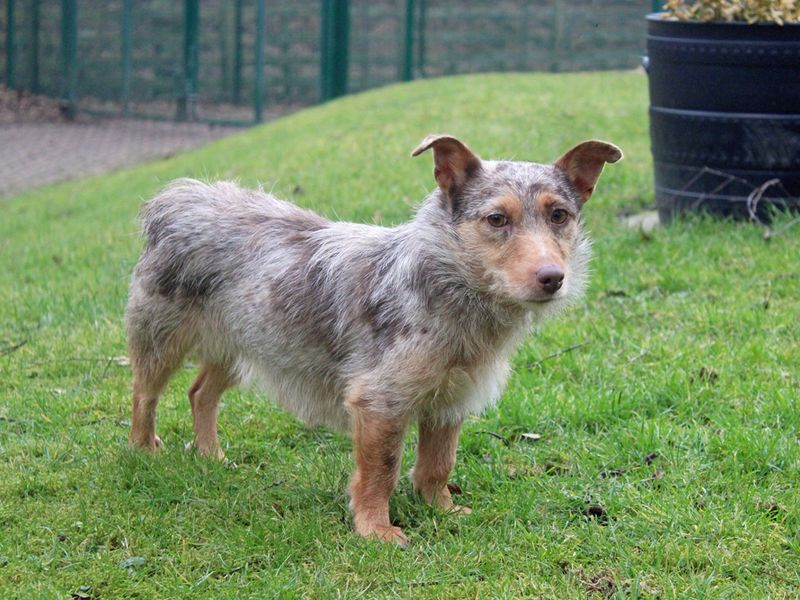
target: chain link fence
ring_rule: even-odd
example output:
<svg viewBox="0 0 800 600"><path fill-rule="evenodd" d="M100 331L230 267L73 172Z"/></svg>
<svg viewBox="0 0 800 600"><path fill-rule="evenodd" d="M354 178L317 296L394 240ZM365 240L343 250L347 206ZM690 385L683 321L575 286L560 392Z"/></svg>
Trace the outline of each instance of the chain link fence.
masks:
<svg viewBox="0 0 800 600"><path fill-rule="evenodd" d="M8 87L61 98L65 111L247 124L303 106L401 80L486 71L565 71L634 68L644 51L644 15L658 3L639 0L500 0L490 3L480 0L161 0L0 0L0 78Z"/></svg>

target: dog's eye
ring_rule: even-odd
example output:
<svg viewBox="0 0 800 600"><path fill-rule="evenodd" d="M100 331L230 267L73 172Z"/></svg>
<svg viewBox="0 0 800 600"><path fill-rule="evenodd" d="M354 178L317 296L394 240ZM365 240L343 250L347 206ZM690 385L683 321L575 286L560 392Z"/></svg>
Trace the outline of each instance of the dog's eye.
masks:
<svg viewBox="0 0 800 600"><path fill-rule="evenodd" d="M561 224L565 223L569 216L569 214L566 210L562 209L555 209L551 215L551 221L556 224Z"/></svg>
<svg viewBox="0 0 800 600"><path fill-rule="evenodd" d="M487 220L492 227L499 228L506 226L508 224L508 220L506 216L500 213L493 213L488 216Z"/></svg>

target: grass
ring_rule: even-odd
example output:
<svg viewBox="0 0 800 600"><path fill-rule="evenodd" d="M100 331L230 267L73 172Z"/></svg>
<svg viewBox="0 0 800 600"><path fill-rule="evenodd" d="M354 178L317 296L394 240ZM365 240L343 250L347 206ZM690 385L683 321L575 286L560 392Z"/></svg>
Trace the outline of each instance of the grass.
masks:
<svg viewBox="0 0 800 600"><path fill-rule="evenodd" d="M563 75L486 75L427 81L383 89L324 105L170 159L104 176L44 188L0 203L0 597L237 597L246 596L517 597L530 596L795 597L800 591L799 467L800 249L796 227L766 243L759 228L740 223L693 219L647 236L620 226L616 214L652 203L645 77L631 72ZM161 401L158 429L169 449L155 458L126 450L130 372L124 365L123 317L127 281L141 244L134 219L141 202L174 176L239 178L247 186L262 182L278 194L335 218L400 223L432 184L430 156L411 160L407 153L432 130L458 134L483 156L550 161L578 140L600 136L624 148L627 160L608 168L585 212L596 252L590 290L582 305L533 333L514 360L515 374L498 407L466 424L453 478L474 514L465 518L442 514L418 503L404 478L392 502L392 513L414 541L407 551L357 539L351 534L345 489L351 465L349 440L320 429L310 431L256 393L229 392L220 415L221 439L237 469L199 459L181 448L192 435L185 390L195 372L183 369ZM410 466L414 432L410 432L404 466ZM524 431L542 435L538 441L519 436Z"/></svg>

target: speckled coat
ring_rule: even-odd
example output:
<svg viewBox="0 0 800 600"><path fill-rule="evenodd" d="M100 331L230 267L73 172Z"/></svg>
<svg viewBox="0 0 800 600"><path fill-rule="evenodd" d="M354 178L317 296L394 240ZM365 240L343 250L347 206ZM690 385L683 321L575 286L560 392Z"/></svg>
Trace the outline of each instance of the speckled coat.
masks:
<svg viewBox="0 0 800 600"><path fill-rule="evenodd" d="M509 372L509 357L534 323L561 310L577 299L585 286L590 246L580 222L580 213L605 163L620 159L619 149L601 141L584 142L552 164L481 160L456 138L439 135L426 138L414 154L433 148L437 189L426 198L410 222L393 228L330 221L264 192L244 189L231 182L206 183L185 179L171 183L143 208L142 221L146 245L132 278L126 322L135 381L133 444L147 447L155 444L149 421L163 385L188 351L196 351L203 365L214 367L221 390L238 384L255 384L303 421L352 433L358 410L404 430L409 422L423 419L429 429L458 427L467 414L480 412L500 396ZM213 440L197 445L212 454L207 444L217 444L214 420Z"/></svg>

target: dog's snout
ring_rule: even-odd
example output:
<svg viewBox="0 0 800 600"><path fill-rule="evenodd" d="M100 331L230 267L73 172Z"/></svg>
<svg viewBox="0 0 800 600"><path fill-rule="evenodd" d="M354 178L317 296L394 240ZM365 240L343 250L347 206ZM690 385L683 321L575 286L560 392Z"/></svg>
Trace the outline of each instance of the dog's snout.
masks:
<svg viewBox="0 0 800 600"><path fill-rule="evenodd" d="M545 291L552 294L559 290L562 286L565 274L561 268L552 264L541 267L536 273L536 277L538 282Z"/></svg>

